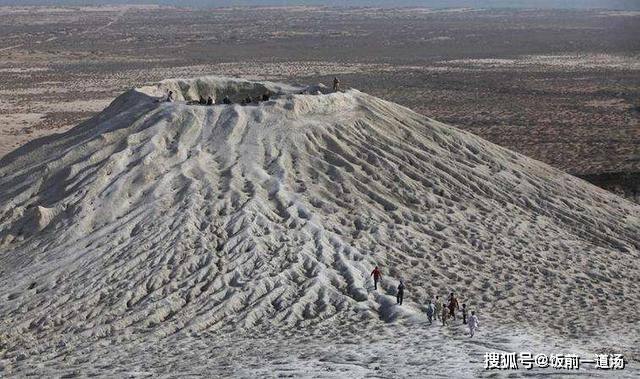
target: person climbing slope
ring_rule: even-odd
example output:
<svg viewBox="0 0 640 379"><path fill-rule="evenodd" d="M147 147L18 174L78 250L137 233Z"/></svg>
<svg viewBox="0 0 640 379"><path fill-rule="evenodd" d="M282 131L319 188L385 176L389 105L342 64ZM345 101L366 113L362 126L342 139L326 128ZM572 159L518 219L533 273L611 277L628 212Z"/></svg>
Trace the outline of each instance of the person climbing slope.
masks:
<svg viewBox="0 0 640 379"><path fill-rule="evenodd" d="M405 287L403 282L401 279L397 288L397 303L398 305L402 305L403 301L404 291Z"/></svg>
<svg viewBox="0 0 640 379"><path fill-rule="evenodd" d="M426 314L428 318L430 326L432 323L432 322L435 310L435 305L434 305L432 300L430 299L426 309Z"/></svg>
<svg viewBox="0 0 640 379"><path fill-rule="evenodd" d="M435 298L435 308L434 319L437 320L440 316L442 312L443 306L443 305L438 295Z"/></svg>
<svg viewBox="0 0 640 379"><path fill-rule="evenodd" d="M462 312L463 324L467 324L467 318L468 314L467 313L468 311L466 307L466 304L463 303L462 306Z"/></svg>
<svg viewBox="0 0 640 379"><path fill-rule="evenodd" d="M381 272L377 266L376 266L372 272L370 276L373 276L374 284L374 289L377 290L377 286L378 282L381 278Z"/></svg>
<svg viewBox="0 0 640 379"><path fill-rule="evenodd" d="M475 330L478 328L479 324L477 316L475 315L475 311L472 311L470 316L468 322L470 337L473 337L474 335Z"/></svg>
<svg viewBox="0 0 640 379"><path fill-rule="evenodd" d="M448 308L443 305L441 309L442 309L441 314L441 316L443 327L444 325L445 327L448 314Z"/></svg>
<svg viewBox="0 0 640 379"><path fill-rule="evenodd" d="M459 303L453 292L451 292L449 299L448 307L449 311L449 315L454 321L455 319L455 311L460 309Z"/></svg>

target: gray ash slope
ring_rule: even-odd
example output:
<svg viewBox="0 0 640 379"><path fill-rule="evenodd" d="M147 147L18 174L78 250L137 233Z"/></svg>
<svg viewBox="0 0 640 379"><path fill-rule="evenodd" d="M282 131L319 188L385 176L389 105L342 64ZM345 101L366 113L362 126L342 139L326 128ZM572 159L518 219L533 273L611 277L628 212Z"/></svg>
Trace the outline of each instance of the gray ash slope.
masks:
<svg viewBox="0 0 640 379"><path fill-rule="evenodd" d="M490 322L518 323L535 331L572 334L608 329L614 338L637 325L627 306L640 303L640 207L558 170L396 105L354 90L328 94L297 94L301 88L270 83L206 77L186 80L171 80L126 92L94 118L65 133L31 142L0 160L0 331L6 343L5 355L27 340L38 340L45 350L62 339L130 338L134 335L166 336L177 333L285 329L306 327L365 328L421 318L420 309L431 295L455 291ZM243 97L267 90L282 94L258 105L194 106L182 102L204 95ZM381 266L385 274L380 291L372 291L368 275L375 263ZM394 295L398 277L407 282L407 305L396 308ZM152 97L172 88L180 101L160 104Z"/></svg>

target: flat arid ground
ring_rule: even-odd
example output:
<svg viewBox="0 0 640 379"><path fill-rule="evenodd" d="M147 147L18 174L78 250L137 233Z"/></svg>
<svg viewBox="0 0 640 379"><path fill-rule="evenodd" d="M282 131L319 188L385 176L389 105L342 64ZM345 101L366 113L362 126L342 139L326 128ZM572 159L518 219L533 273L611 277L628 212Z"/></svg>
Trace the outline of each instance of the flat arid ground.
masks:
<svg viewBox="0 0 640 379"><path fill-rule="evenodd" d="M113 7L89 8L0 8L0 124L0 156L36 137L62 131L99 112L122 90L147 82L173 77L190 77L212 74L276 80L294 83L330 82L334 75L340 77L343 87L352 87L401 104L426 115L470 131L489 140L585 178L636 200L640 169L640 12L594 11L509 10L345 9L299 7L291 8L191 10L150 6L140 7Z"/></svg>

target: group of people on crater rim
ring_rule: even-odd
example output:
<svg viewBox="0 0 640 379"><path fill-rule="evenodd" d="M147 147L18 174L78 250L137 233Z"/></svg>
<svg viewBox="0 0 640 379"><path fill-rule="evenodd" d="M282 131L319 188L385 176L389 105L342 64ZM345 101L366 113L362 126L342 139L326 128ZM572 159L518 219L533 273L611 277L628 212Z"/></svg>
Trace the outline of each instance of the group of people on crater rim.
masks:
<svg viewBox="0 0 640 379"><path fill-rule="evenodd" d="M254 97L253 100L249 95L239 103L242 105L248 105L254 103L258 103L261 101L267 101L271 98L272 94L267 90L263 95ZM188 105L208 105L206 106L217 105L211 95L206 99L201 95L199 100L186 101ZM174 102L175 100L173 91L169 90L166 96L163 101L166 102ZM225 105L233 103L229 97L225 96L220 103Z"/></svg>
<svg viewBox="0 0 640 379"><path fill-rule="evenodd" d="M248 96L240 101L240 104L243 105L258 104L262 101L268 101L273 96L270 91L266 91L265 93L260 96L257 96L252 99L250 96ZM216 105L215 101L210 95L206 99L201 95L199 100L188 101L187 104L192 105ZM164 99L157 100L163 102L174 102L175 100L173 91L169 90L166 96ZM333 91L336 92L340 91L340 81L336 76L333 80ZM234 104L229 97L225 96L220 104ZM305 91L301 92L304 93Z"/></svg>
<svg viewBox="0 0 640 379"><path fill-rule="evenodd" d="M454 293L455 292L451 292L446 302L443 302L438 295L431 299L426 307L426 314L430 325L439 319L442 321L442 325L445 326L448 319L456 320L456 311L461 312L462 320L462 324L467 325L469 329L469 336L473 337L475 332L479 325L478 319L474 310L469 317L467 305L463 303L461 308L459 302ZM397 288L396 297L397 305L403 305L405 285L403 280L399 280ZM382 277L380 269L376 266L370 274L373 278L374 286L374 290L377 290L378 284Z"/></svg>

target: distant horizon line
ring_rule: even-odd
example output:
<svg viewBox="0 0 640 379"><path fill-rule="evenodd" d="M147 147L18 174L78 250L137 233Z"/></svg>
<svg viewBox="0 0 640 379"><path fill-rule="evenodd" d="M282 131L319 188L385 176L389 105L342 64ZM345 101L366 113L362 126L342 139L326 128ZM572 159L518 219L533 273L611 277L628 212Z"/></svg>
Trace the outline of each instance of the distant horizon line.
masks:
<svg viewBox="0 0 640 379"><path fill-rule="evenodd" d="M637 8L616 8L594 7L587 8L565 7L527 7L521 6L482 7L462 6L455 6L445 7L435 6L401 5L386 6L378 5L339 5L335 4L329 5L313 4L271 5L212 5L208 6L192 5L180 5L149 3L140 3L136 4L118 3L87 4L79 3L66 4L54 3L30 4L6 4L0 3L0 8L104 8L108 7L133 8L200 9L237 9L274 8L278 9L295 8L323 8L332 9L343 8L352 9L406 9L445 10L472 10L476 11L491 10L518 10L522 11L535 10L558 10L563 11L567 10L576 11L617 11L640 12L640 6Z"/></svg>
<svg viewBox="0 0 640 379"><path fill-rule="evenodd" d="M282 0L174 0L112 0L108 1L94 0L0 0L0 7L103 7L116 6L136 8L151 7L159 7L191 9L258 8L359 8L382 9L400 9L404 8L445 10L450 9L494 10L505 9L538 10L585 10L640 11L640 2L632 0L489 0L398 0L393 2L377 0L353 0L349 1L329 0L297 0L292 1Z"/></svg>

